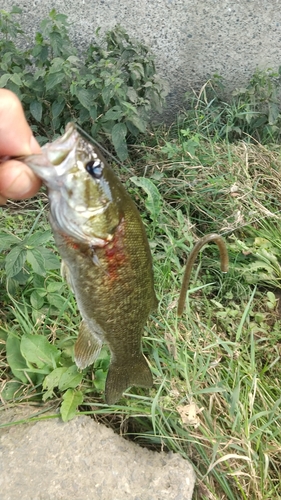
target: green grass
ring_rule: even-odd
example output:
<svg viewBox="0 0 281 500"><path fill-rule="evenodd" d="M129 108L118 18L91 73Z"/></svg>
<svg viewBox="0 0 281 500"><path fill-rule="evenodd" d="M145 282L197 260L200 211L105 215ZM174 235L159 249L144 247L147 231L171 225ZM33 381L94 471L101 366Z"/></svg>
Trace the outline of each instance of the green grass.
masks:
<svg viewBox="0 0 281 500"><path fill-rule="evenodd" d="M281 240L280 236L281 176L280 147L255 144L218 142L197 132L182 133L183 128L173 127L169 131L157 130L146 139L147 144L134 148L134 162L121 172L121 177L140 209L149 236L154 263L156 291L159 299L159 309L150 318L145 330L143 346L154 376L154 386L150 391L132 388L117 405L108 408L103 401L103 386L108 363L108 354L106 348L95 366L96 377L93 382L92 369L87 370L75 389L85 396L79 412L90 414L142 445L177 452L194 464L198 479L194 499L252 499L269 500L280 498L281 465L280 356L281 349L280 276ZM73 346L79 322L79 315L71 293L62 285L63 308L44 299L43 307L35 312L31 302L31 295L36 286L31 268L30 277L24 284L15 284L12 290L6 290L6 273L2 270L1 312L0 337L2 344L0 367L3 406L31 402L41 404L48 387L42 388L43 376L31 372L30 379L24 382L15 378L7 362L5 344L11 332L18 341L30 330L36 335L43 335L62 352L63 367L72 367ZM226 276L220 274L218 248L211 244L201 252L195 265L183 317L177 319L176 308L186 259L192 247L199 237L213 230L225 236L230 256L230 270ZM42 203L40 198L24 205L11 205L1 213L1 229L19 236L28 232ZM47 271L40 288L62 282L58 270ZM59 406L66 391L49 387L51 403ZM47 228L46 209L38 223L40 228ZM139 176L139 184L128 179Z"/></svg>

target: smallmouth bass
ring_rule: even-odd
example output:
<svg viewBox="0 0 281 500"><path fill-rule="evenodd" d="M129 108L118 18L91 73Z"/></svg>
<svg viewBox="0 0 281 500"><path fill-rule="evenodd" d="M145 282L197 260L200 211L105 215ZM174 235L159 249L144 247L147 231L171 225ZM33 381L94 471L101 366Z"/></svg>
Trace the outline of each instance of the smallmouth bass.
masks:
<svg viewBox="0 0 281 500"><path fill-rule="evenodd" d="M42 148L44 154L26 157L24 161L47 185L50 204L50 220L56 244L63 260L64 275L73 291L82 317L82 321L74 350L77 367L83 369L95 361L103 344L107 343L111 352L111 360L106 380L105 397L107 404L114 404L129 386L151 387L153 382L149 367L141 349L141 342L144 326L152 309L157 308L157 301L154 289L151 253L143 224L137 208L121 183L96 146L84 139L76 129L74 123L69 123L63 136Z"/></svg>
<svg viewBox="0 0 281 500"><path fill-rule="evenodd" d="M150 249L142 220L136 207L120 181L105 160L97 147L80 135L73 123L69 123L63 136L42 148L43 155L33 155L21 158L47 185L50 204L50 221L57 246L62 258L63 273L74 293L82 319L77 340L74 347L75 361L78 368L84 369L96 360L103 344L107 343L111 353L111 360L107 376L105 390L105 400L108 405L114 404L130 386L152 387L153 381L151 373L141 349L141 340L144 327L151 311L157 307L157 299L154 290L152 260ZM222 272L228 272L228 255L224 241L220 235L211 233L200 239L191 252L186 265L178 306L178 316L182 315L192 267L199 251L207 243L213 241L219 246Z"/></svg>

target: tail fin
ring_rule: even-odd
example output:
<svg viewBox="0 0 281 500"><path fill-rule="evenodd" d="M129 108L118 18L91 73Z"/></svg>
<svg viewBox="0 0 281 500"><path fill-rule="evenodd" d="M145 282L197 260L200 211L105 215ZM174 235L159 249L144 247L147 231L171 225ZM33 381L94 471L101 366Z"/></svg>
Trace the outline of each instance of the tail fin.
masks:
<svg viewBox="0 0 281 500"><path fill-rule="evenodd" d="M105 390L105 399L107 404L111 405L120 399L124 391L131 386L150 387L153 385L153 380L151 372L147 363L143 355L141 353L137 358L128 360L121 362L117 359L114 359L110 364L107 376Z"/></svg>

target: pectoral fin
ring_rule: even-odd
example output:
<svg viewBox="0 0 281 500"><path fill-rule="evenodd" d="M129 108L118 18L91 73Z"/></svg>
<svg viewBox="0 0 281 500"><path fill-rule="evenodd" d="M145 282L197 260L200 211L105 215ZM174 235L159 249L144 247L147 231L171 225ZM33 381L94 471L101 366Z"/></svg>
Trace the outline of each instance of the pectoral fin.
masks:
<svg viewBox="0 0 281 500"><path fill-rule="evenodd" d="M147 363L143 355L141 354L137 357L120 362L118 359L114 359L110 364L107 376L105 390L105 399L107 404L111 405L120 399L124 391L131 386L150 387L153 385L153 380L151 372Z"/></svg>
<svg viewBox="0 0 281 500"><path fill-rule="evenodd" d="M75 362L78 368L83 369L92 364L96 360L99 355L102 345L101 340L94 333L90 331L85 321L82 321L80 327L78 337L74 347L75 358Z"/></svg>

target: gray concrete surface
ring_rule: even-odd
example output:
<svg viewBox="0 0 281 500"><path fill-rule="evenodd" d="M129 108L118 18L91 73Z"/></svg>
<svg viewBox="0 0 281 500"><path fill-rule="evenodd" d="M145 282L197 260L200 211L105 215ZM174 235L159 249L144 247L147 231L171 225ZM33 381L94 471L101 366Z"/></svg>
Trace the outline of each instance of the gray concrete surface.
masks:
<svg viewBox="0 0 281 500"><path fill-rule="evenodd" d="M195 476L191 465L179 455L153 452L128 441L117 435L110 429L86 416L77 418L65 424L59 419L46 420L34 423L17 425L0 429L0 500L191 500L194 486ZM25 409L21 406L18 410L8 409L0 412L0 424L18 420L30 416L38 411L32 407Z"/></svg>
<svg viewBox="0 0 281 500"><path fill-rule="evenodd" d="M169 82L170 92L168 99L169 111L172 115L182 103L183 95L190 86L197 88L216 72L225 77L229 90L233 89L244 84L253 73L256 67L264 68L271 67L275 69L281 64L281 0L124 0L88 0L29 0L1 0L0 8L8 10L12 5L17 4L23 9L22 22L29 37L38 28L40 20L47 16L51 8L55 7L58 12L67 14L72 25L71 30L73 38L79 46L88 45L92 38L97 27L107 30L119 23L132 35L149 45L157 56L157 65L160 72Z"/></svg>

